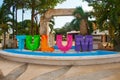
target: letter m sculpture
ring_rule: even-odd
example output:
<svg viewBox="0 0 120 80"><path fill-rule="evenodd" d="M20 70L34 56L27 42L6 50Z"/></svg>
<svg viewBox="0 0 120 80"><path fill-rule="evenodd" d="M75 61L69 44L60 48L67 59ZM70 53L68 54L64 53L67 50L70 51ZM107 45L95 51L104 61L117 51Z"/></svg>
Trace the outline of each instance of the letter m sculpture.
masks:
<svg viewBox="0 0 120 80"><path fill-rule="evenodd" d="M75 51L79 52L80 51L92 51L93 49L93 37L90 35L83 36L81 35L75 35Z"/></svg>

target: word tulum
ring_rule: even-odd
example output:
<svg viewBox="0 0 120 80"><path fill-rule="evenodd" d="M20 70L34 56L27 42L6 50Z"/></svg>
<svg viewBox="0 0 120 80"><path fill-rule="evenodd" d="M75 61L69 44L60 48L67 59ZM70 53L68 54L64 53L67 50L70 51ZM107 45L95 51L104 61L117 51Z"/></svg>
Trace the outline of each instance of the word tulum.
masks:
<svg viewBox="0 0 120 80"><path fill-rule="evenodd" d="M54 50L54 48L53 47L49 47L48 42L48 36L46 35L40 35L42 36L38 35L34 35L33 37L30 35L17 35L16 38L18 42L18 49L20 49L20 50L24 49L25 44L26 46L26 48L33 51L37 50L45 52L53 52ZM92 51L93 49L93 39L92 35L88 35L84 36L80 35L75 35L75 40L74 38L75 42L75 51L79 52L80 51ZM71 35L67 35L67 44L64 46L62 43L62 35L57 35L56 40L56 44L58 48L59 49L64 52L64 53L72 48L73 36Z"/></svg>

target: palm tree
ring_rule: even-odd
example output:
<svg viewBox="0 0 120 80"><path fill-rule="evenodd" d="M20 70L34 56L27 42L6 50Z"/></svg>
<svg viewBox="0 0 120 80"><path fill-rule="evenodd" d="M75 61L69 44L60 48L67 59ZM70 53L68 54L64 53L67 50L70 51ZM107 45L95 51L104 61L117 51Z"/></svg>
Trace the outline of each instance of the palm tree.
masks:
<svg viewBox="0 0 120 80"><path fill-rule="evenodd" d="M24 20L24 21L18 22L17 26L18 25L18 35L22 35L22 34L29 35L30 27L31 27L31 20ZM38 24L34 23L34 25L38 26ZM36 35L40 33L36 33ZM23 24L23 26L20 25ZM34 30L35 32L38 32ZM25 27L23 28L23 27ZM24 24L23 24L24 23ZM39 29L38 30L39 30Z"/></svg>
<svg viewBox="0 0 120 80"><path fill-rule="evenodd" d="M11 18L7 15L9 15L8 11L7 11L5 6L3 4L1 8L0 6L0 16L1 14L0 19L0 32L3 33L4 37L4 42L3 40L4 44L3 48L6 48L6 32L8 32L9 27L11 20Z"/></svg>
<svg viewBox="0 0 120 80"><path fill-rule="evenodd" d="M77 31L79 29L80 30L80 34L83 35L87 35L88 33L88 27L87 18L82 8L81 7L77 7L74 12L73 14L75 17L75 18L71 23L75 28L76 26Z"/></svg>
<svg viewBox="0 0 120 80"><path fill-rule="evenodd" d="M15 11L15 2L12 0L5 0L3 1L3 5L4 5L6 10L8 10L6 11L11 13L9 14L11 14L13 19L12 20L12 24L11 22L12 26L11 26L13 33L13 38L14 40L15 30L15 19L14 21L15 17L14 15ZM11 8L12 6L12 10L11 12Z"/></svg>
<svg viewBox="0 0 120 80"><path fill-rule="evenodd" d="M31 9L31 26L30 33L32 36L35 32L33 32L33 31L35 27L34 23L36 22L34 21L38 19L35 19L38 14L42 15L43 14L48 10L48 9L53 8L59 3L61 3L66 0L4 0L4 4L6 5L6 8L7 6L10 11L11 7L15 6L16 7L17 5L17 9L26 8L27 9ZM36 31L38 30L38 26L36 26Z"/></svg>
<svg viewBox="0 0 120 80"><path fill-rule="evenodd" d="M59 3L61 3L66 0L25 0L27 8L30 9L31 9L31 27L30 34L32 35L36 32L33 32L34 28L35 24L34 26L35 17L39 14L39 15L43 15L48 9L53 8ZM36 27L36 30L38 30L38 27ZM37 20L37 22L38 22L38 21Z"/></svg>
<svg viewBox="0 0 120 80"><path fill-rule="evenodd" d="M2 23L1 25L0 23L0 27L1 31L0 29L0 34L3 34L3 49L7 48L6 47L6 33L7 33L9 28L7 24L6 23Z"/></svg>

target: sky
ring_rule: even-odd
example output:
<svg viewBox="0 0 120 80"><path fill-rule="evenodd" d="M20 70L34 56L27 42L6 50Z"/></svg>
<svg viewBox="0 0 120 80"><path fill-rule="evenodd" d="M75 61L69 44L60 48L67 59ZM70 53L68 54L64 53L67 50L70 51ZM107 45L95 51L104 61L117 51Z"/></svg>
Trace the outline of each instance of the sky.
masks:
<svg viewBox="0 0 120 80"><path fill-rule="evenodd" d="M79 6L81 6L82 7L84 11L88 11L92 10L92 7L89 7L87 2L83 2L82 0L67 0L61 4L59 4L55 7L56 9L61 8L75 8ZM55 26L53 27L58 28L63 27L66 22L71 22L74 17L72 16L63 16L59 17L55 17Z"/></svg>
<svg viewBox="0 0 120 80"><path fill-rule="evenodd" d="M2 5L3 1L4 0L0 0L0 5Z"/></svg>
<svg viewBox="0 0 120 80"><path fill-rule="evenodd" d="M55 7L56 9L61 8L75 8L79 6L81 6L82 7L84 11L88 11L92 10L92 7L89 7L87 2L82 2L82 0L67 0L61 4L59 4ZM54 17L55 19L55 24L54 28L58 28L63 27L66 22L71 22L74 17L72 16L60 16L58 17ZM31 11L29 10L25 10L24 16L24 20L27 19L31 19L31 13L30 15ZM22 11L20 10L18 10L18 14L17 18L18 16L18 21L22 21ZM3 0L0 0L0 6L3 2Z"/></svg>

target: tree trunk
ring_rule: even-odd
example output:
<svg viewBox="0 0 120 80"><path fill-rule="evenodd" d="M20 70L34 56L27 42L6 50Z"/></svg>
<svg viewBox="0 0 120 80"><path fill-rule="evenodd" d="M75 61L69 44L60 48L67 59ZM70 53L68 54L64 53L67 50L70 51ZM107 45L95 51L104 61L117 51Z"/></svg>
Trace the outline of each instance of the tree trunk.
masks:
<svg viewBox="0 0 120 80"><path fill-rule="evenodd" d="M7 48L6 47L6 35L4 31L4 35L2 36L4 36L4 40L3 49Z"/></svg>
<svg viewBox="0 0 120 80"><path fill-rule="evenodd" d="M16 7L16 36L18 34L18 30L17 21L17 5Z"/></svg>
<svg viewBox="0 0 120 80"><path fill-rule="evenodd" d="M31 35L34 35L34 29L33 31L34 25L34 15L35 9L34 8L35 2L36 1L32 0L32 8L31 21L31 33L30 31Z"/></svg>
<svg viewBox="0 0 120 80"><path fill-rule="evenodd" d="M36 30L35 31L37 32L35 32L37 36L38 25L37 27L38 20L36 15L35 19L36 21Z"/></svg>
<svg viewBox="0 0 120 80"><path fill-rule="evenodd" d="M83 19L82 21L81 19L80 28L80 34L83 35L87 35L88 33L88 28L87 21Z"/></svg>
<svg viewBox="0 0 120 80"><path fill-rule="evenodd" d="M15 36L14 29L15 24L14 19L15 17L14 16L15 6L13 6L13 29L12 27L13 33L13 41L14 39L14 34Z"/></svg>

